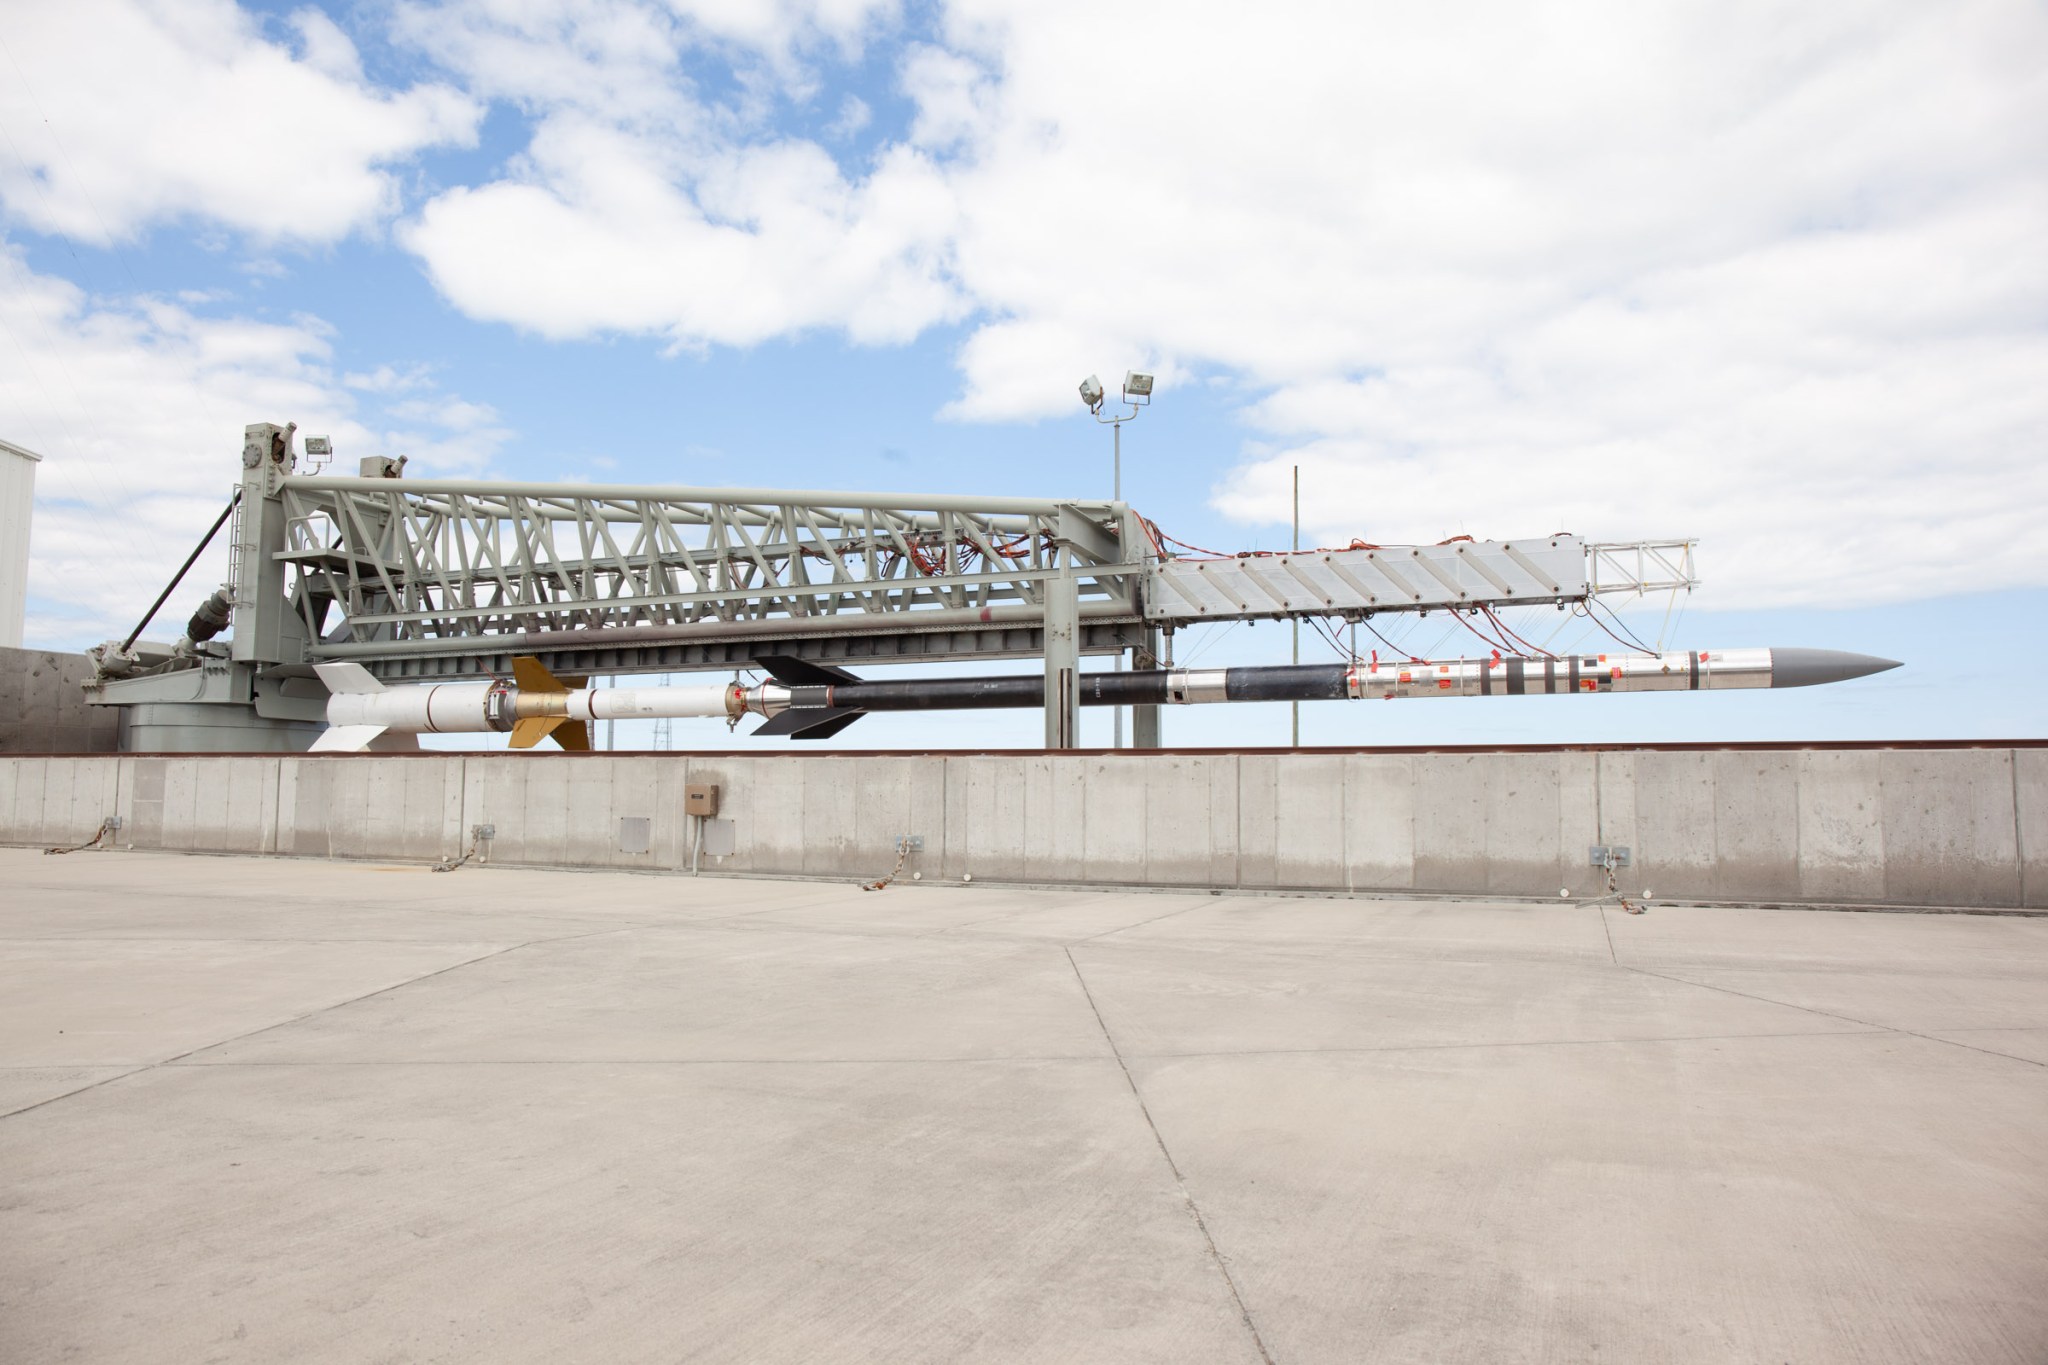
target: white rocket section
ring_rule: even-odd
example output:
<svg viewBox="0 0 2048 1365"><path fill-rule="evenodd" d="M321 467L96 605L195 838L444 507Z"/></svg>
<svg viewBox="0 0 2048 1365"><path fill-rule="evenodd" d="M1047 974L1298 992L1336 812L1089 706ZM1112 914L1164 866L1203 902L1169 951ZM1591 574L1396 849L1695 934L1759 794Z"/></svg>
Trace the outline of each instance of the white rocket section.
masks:
<svg viewBox="0 0 2048 1365"><path fill-rule="evenodd" d="M525 693L503 681L387 687L358 663L329 663L314 666L331 693L325 713L329 728L311 746L314 752L357 752L368 747L387 731L403 733L476 733L509 732L517 718L560 716L572 721L662 718L725 718L745 712L744 702L734 702L734 687L725 685L636 688L584 688L555 693Z"/></svg>
<svg viewBox="0 0 2048 1365"><path fill-rule="evenodd" d="M671 718L726 718L733 712L729 701L733 687L692 685L671 687L582 689L568 693L568 716L572 719L597 720Z"/></svg>

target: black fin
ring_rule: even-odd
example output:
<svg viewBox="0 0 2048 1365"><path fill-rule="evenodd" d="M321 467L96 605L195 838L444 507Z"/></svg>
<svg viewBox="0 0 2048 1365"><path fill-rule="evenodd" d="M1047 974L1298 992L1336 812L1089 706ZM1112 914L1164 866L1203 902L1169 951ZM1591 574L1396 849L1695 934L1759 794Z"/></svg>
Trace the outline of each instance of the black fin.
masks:
<svg viewBox="0 0 2048 1365"><path fill-rule="evenodd" d="M821 740L835 735L866 714L864 710L853 708L794 708L780 713L752 732L753 737L786 737L799 740Z"/></svg>
<svg viewBox="0 0 2048 1365"><path fill-rule="evenodd" d="M777 681L787 686L822 686L860 682L860 678L847 670L830 665L820 664L789 656L757 656L753 662Z"/></svg>

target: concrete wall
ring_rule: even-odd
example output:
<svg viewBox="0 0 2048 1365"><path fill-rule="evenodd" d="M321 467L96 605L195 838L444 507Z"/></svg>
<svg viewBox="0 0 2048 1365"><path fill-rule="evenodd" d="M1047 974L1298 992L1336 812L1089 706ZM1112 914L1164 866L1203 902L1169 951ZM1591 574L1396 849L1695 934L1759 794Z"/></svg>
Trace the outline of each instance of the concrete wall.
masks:
<svg viewBox="0 0 2048 1365"><path fill-rule="evenodd" d="M119 751L120 709L88 706L81 685L91 678L91 665L82 654L8 648L0 648L0 755L39 753L111 753Z"/></svg>
<svg viewBox="0 0 2048 1365"><path fill-rule="evenodd" d="M125 821L117 842L143 848L357 858L436 859L460 854L474 825L493 825L492 863L670 870L689 866L691 827L682 810L685 783L718 783L736 851L707 870L872 879L891 869L897 835L922 835L925 849L905 867L936 879L1205 887L1586 896L1604 889L1604 876L1586 864L1590 843L1628 844L1635 860L1622 885L1663 899L2048 908L2048 743L1991 747L1570 750L922 755L487 755L0 758L0 843L79 843L110 813ZM647 821L646 851L629 851L622 821Z"/></svg>

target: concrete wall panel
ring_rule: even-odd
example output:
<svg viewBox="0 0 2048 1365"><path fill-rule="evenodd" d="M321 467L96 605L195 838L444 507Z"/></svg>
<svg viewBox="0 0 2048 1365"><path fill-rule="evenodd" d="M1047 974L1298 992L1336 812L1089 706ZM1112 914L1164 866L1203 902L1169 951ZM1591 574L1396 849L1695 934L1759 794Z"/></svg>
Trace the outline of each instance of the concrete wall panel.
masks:
<svg viewBox="0 0 2048 1365"><path fill-rule="evenodd" d="M2016 785L2011 750L1965 750L1944 752L1884 751L1880 764L1887 900L1912 904L2013 905L2019 901L2019 853L2014 802Z"/></svg>
<svg viewBox="0 0 2048 1365"><path fill-rule="evenodd" d="M25 838L18 837L15 802L22 785L19 760L11 762L0 762L0 842L9 843L28 842ZM125 816L128 812L124 809L121 813Z"/></svg>
<svg viewBox="0 0 2048 1365"><path fill-rule="evenodd" d="M1797 754L1763 751L1711 753L1708 768L1715 798L1714 895L1734 900L1773 900L1795 891L1799 883L1798 758Z"/></svg>
<svg viewBox="0 0 2048 1365"><path fill-rule="evenodd" d="M2048 908L2048 751L2030 749L2011 751L2015 767L2015 821L2021 860L2021 905L2033 908Z"/></svg>
<svg viewBox="0 0 2048 1365"><path fill-rule="evenodd" d="M1213 886L1236 886L1241 884L1241 871L1238 849L1239 798L1241 777L1240 761L1237 755L1222 755L1210 760L1208 801L1210 868L1209 884Z"/></svg>
<svg viewBox="0 0 2048 1365"><path fill-rule="evenodd" d="M1798 898L1842 902L1878 902L1885 898L1883 807L1880 791L1881 754L1870 751L1808 751L1796 755L1798 799Z"/></svg>
<svg viewBox="0 0 2048 1365"><path fill-rule="evenodd" d="M1083 784L1075 794L1085 805L1087 817L1082 833L1081 858L1082 878L1091 884L1120 884L1142 880L1147 856L1147 759L1124 756L1083 758Z"/></svg>
<svg viewBox="0 0 2048 1365"><path fill-rule="evenodd" d="M1562 879L1559 806L1563 793L1560 783L1560 755L1549 753L1508 753L1485 756L1474 763L1474 775L1484 809L1480 885L1464 887L1512 894L1532 886L1548 888Z"/></svg>
<svg viewBox="0 0 2048 1365"><path fill-rule="evenodd" d="M1069 884L1085 880L1082 864L1085 853L1086 808L1084 783L1087 760L1071 756L1044 755L1017 758L1025 772L1027 863L1030 880Z"/></svg>
<svg viewBox="0 0 2048 1365"><path fill-rule="evenodd" d="M1414 888L1445 891L1473 891L1483 889L1488 779L1485 759L1477 755L1416 755L1414 799Z"/></svg>
<svg viewBox="0 0 2048 1365"><path fill-rule="evenodd" d="M1143 797L1142 819L1146 834L1143 881L1160 885L1210 885L1214 860L1212 820L1212 793L1217 765L1231 760L1198 756L1162 755L1142 761Z"/></svg>
<svg viewBox="0 0 2048 1365"><path fill-rule="evenodd" d="M1634 755L1633 799L1635 838L1632 848L1634 882L1639 885L1646 882L1665 896L1718 896L1713 753L1640 752Z"/></svg>
<svg viewBox="0 0 2048 1365"><path fill-rule="evenodd" d="M1279 758L1269 753L1238 755L1238 787L1236 837L1239 887L1255 888L1278 886L1278 806Z"/></svg>
<svg viewBox="0 0 2048 1365"><path fill-rule="evenodd" d="M15 775L9 805L6 812L9 841L25 844L47 843L44 837L44 805L46 797L47 760L36 758L11 758L3 761Z"/></svg>
<svg viewBox="0 0 2048 1365"><path fill-rule="evenodd" d="M986 793L1001 815L990 815L985 822L969 818L964 831L956 831L949 786L951 780L949 760L920 756L856 761L855 775L856 822L850 874L865 880L878 879L895 867L897 839L912 836L924 839L924 850L906 855L903 874L920 873L925 877L943 876L949 842L962 833L970 841L961 856L973 858L972 850L1000 837L992 822L1008 818L1013 810L1020 821L1025 798L1021 790ZM1024 858L1021 844L1010 850L1019 866ZM991 773L987 780L992 784L1000 780L1001 773Z"/></svg>
<svg viewBox="0 0 2048 1365"><path fill-rule="evenodd" d="M29 754L110 754L119 751L119 708L88 705L81 685L92 677L92 666L83 654L53 651L0 647L0 755Z"/></svg>
<svg viewBox="0 0 2048 1365"><path fill-rule="evenodd" d="M846 876L862 861L857 843L858 759L810 758L797 763L802 779L800 870L812 875Z"/></svg>
<svg viewBox="0 0 2048 1365"><path fill-rule="evenodd" d="M332 855L328 819L331 797L332 765L322 760L287 758L280 759L280 790L289 793L289 799L280 801L280 821L289 820L278 829L274 844L279 852L300 857L327 857ZM139 809L144 787L143 765L162 760L137 760L136 792Z"/></svg>
<svg viewBox="0 0 2048 1365"><path fill-rule="evenodd" d="M1407 755L1349 755L1344 757L1345 811L1344 849L1347 868L1346 887L1359 890L1412 889L1415 870L1414 801L1415 757Z"/></svg>
<svg viewBox="0 0 2048 1365"><path fill-rule="evenodd" d="M1018 759L982 756L964 756L916 760L925 781L938 780L943 790L943 860L928 860L927 869L936 867L945 878L966 875L989 879L1026 880L1029 860L1024 831L1027 805L1024 774ZM899 814L891 828L861 842L861 851L868 860L883 858L882 871L892 865L894 839L898 833L925 833L928 850L939 845L939 832L910 828L908 799L898 799Z"/></svg>
<svg viewBox="0 0 2048 1365"><path fill-rule="evenodd" d="M1555 811L1556 864L1553 870L1557 889L1567 890L1576 896L1605 894L1605 876L1589 865L1587 847L1601 843L1617 843L1633 847L1629 839L1599 837L1607 805L1602 789L1602 754L1560 753L1557 757L1557 791ZM1619 803L1632 833L1633 796ZM1644 882L1636 876L1628 885L1639 888ZM1551 894L1553 889L1546 883L1542 893Z"/></svg>
<svg viewBox="0 0 2048 1365"><path fill-rule="evenodd" d="M1275 881L1281 886L1341 890L1347 887L1344 757L1340 755L1290 754L1276 757L1275 820Z"/></svg>
<svg viewBox="0 0 2048 1365"><path fill-rule="evenodd" d="M588 763L581 766L610 768L605 828L607 866L641 870L674 866L665 856L665 844L673 841L661 803L659 777L661 760L642 756L621 756L603 765ZM629 819L646 820L648 835L646 851L635 853L622 849L622 822Z"/></svg>
<svg viewBox="0 0 2048 1365"><path fill-rule="evenodd" d="M928 850L905 867L932 876L1055 882L1451 891L1553 896L1560 884L1581 895L1605 886L1583 859L1586 843L1627 843L1637 854L1623 888L1655 887L1659 898L2043 906L2048 891L2048 750L1866 750L1435 754L1001 755L688 759L652 756L40 757L0 758L0 838L23 845L84 842L110 812L126 820L119 842L139 847L431 861L461 853L471 824L495 824L494 862L579 866L684 867L690 832L679 808L685 781L715 781L739 838L734 870L869 879L889 870L898 834L923 834ZM619 821L649 819L649 851L622 852Z"/></svg>

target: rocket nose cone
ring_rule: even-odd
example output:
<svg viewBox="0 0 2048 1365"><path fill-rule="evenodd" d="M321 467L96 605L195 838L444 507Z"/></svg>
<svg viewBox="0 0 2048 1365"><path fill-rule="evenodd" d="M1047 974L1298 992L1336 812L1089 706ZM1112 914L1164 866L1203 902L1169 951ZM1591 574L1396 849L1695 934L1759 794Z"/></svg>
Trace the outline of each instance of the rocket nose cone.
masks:
<svg viewBox="0 0 2048 1365"><path fill-rule="evenodd" d="M1852 652L1814 649L1773 647L1771 688L1797 687L1839 682L1900 667L1900 662Z"/></svg>

